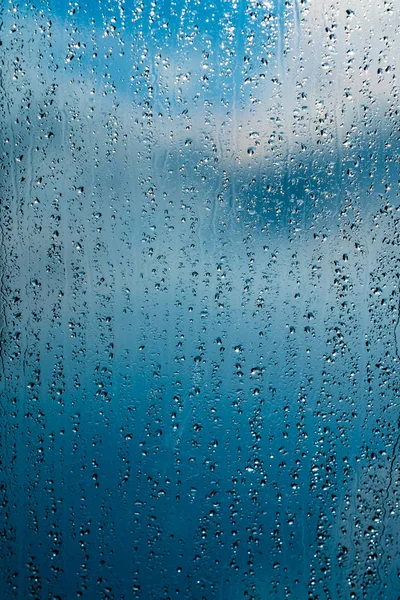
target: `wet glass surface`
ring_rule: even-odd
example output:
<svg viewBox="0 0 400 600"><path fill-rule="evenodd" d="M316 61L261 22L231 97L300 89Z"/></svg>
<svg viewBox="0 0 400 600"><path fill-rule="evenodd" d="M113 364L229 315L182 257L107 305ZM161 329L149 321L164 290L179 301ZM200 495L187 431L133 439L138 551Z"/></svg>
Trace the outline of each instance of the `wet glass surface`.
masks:
<svg viewBox="0 0 400 600"><path fill-rule="evenodd" d="M400 6L391 1L312 1L118 2L10 3L1 9L0 316L0 459L0 597L6 600L133 599L277 600L400 599L399 512L400 425L399 386L400 337L399 316L399 107Z"/></svg>

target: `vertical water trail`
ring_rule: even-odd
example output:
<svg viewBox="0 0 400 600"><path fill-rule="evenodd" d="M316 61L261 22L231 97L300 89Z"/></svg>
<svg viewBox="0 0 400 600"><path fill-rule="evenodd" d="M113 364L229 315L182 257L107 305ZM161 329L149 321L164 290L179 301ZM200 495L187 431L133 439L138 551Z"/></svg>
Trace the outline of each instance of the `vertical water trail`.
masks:
<svg viewBox="0 0 400 600"><path fill-rule="evenodd" d="M396 463L399 458L398 451L400 440L400 418L399 416L396 427L397 433L395 433L392 454L389 460L388 476L386 486L382 495L382 505L381 532L377 542L378 552L378 557L377 572L379 584L376 596L376 600L382 597L383 582L385 581L385 574L383 568L383 557L386 555L382 548L386 548L385 539L387 513L389 505L391 493L394 481L394 472ZM400 356L399 352L398 335L400 338L400 299L397 306L397 316L394 327L394 340L395 354L400 364Z"/></svg>
<svg viewBox="0 0 400 600"><path fill-rule="evenodd" d="M9 125L10 147L9 161L11 177L12 197L10 200L13 209L12 230L10 242L15 254L19 255L22 251L22 237L20 217L20 202L15 165L16 156L15 151L16 145L14 131L12 110L9 97L4 84L4 80L3 69L0 69L0 87L4 99L5 111ZM17 498L16 541L17 565L18 570L17 575L17 594L18 600L23 600L25 596L25 586L24 577L25 573L24 556L24 529L26 521L25 508L25 495L20 491ZM17 413L17 430L19 438L16 441L15 453L14 480L18 489L24 479L24 472L23 439L25 430L24 423L24 404L21 393L18 398ZM21 391L20 386L18 386L18 391ZM3 370L3 377L6 375Z"/></svg>
<svg viewBox="0 0 400 600"><path fill-rule="evenodd" d="M5 280L7 269L7 250L6 246L7 240L5 236L5 224L6 220L3 207L4 199L0 203L1 212L0 223L0 304L0 364L1 368L0 379L0 392L5 393L6 389L5 356L5 352L7 325L7 297ZM10 109L6 91L4 86L3 71L0 66L0 89L1 95L4 99L4 103L7 108L8 117L11 119ZM15 180L13 174L11 178L14 191L15 187ZM7 445L6 443L5 450L7 457Z"/></svg>
<svg viewBox="0 0 400 600"><path fill-rule="evenodd" d="M301 21L298 0L293 0L294 27L296 43L295 48L297 59L298 61L300 57L301 31Z"/></svg>

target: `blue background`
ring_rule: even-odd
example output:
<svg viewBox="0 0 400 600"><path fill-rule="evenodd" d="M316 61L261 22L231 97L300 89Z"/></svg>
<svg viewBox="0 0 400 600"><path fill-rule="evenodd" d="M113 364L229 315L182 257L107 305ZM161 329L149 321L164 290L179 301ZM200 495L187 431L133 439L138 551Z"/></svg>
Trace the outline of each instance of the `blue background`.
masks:
<svg viewBox="0 0 400 600"><path fill-rule="evenodd" d="M3 105L1 188L1 566L1 599L140 598L237 599L400 598L398 524L399 488L399 253L397 37L398 9L361 3L354 14L345 3L241 2L43 3L3 8L0 91Z"/></svg>

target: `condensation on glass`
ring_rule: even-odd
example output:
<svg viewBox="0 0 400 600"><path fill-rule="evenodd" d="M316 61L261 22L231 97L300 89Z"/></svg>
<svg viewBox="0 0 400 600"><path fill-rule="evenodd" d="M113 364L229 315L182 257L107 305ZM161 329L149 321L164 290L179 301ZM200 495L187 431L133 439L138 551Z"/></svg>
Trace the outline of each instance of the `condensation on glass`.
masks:
<svg viewBox="0 0 400 600"><path fill-rule="evenodd" d="M400 406L399 401L400 328L399 323L399 106L400 6L391 0L340 0L234 1L62 2L51 0L34 4L7 3L1 10L0 315L1 470L0 479L0 597L6 600L143 599L397 600L400 596L399 513Z"/></svg>

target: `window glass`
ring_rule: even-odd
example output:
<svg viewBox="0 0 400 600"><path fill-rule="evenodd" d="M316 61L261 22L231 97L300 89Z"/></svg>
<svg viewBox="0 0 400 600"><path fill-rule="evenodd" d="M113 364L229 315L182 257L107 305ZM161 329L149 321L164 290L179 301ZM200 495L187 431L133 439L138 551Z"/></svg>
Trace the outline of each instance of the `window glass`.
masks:
<svg viewBox="0 0 400 600"><path fill-rule="evenodd" d="M0 458L0 597L8 600L133 599L264 600L371 599L394 600L400 597L399 514L400 423L399 388L400 335L399 272L399 107L400 5L392 1L292 0L70 1L51 0L35 3L8 2L1 10L0 47L1 160L0 165Z"/></svg>

